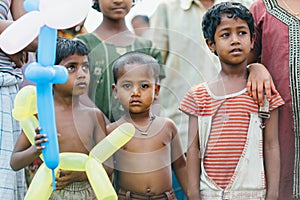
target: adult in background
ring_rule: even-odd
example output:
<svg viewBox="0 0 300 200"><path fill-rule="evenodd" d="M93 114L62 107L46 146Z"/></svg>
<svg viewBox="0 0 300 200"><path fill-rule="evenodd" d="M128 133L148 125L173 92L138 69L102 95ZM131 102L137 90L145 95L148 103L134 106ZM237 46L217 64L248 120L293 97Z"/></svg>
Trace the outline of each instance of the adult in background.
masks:
<svg viewBox="0 0 300 200"><path fill-rule="evenodd" d="M257 0L250 8L253 14L256 25L256 39L252 56L252 62L260 62L266 66L272 76L277 89L285 101L285 105L279 108L279 135L281 162L281 170L279 196L280 200L300 199L300 193L300 117L299 113L300 97L300 87L299 83L300 79L300 38L299 34L300 24L300 2L289 0Z"/></svg>

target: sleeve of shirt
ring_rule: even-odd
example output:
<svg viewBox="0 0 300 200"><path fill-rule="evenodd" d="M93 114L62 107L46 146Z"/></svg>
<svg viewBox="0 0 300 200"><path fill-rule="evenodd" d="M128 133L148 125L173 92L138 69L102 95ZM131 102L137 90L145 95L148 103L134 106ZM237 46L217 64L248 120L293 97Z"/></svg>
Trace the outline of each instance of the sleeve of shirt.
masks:
<svg viewBox="0 0 300 200"><path fill-rule="evenodd" d="M22 77L22 76L17 75L10 72L1 72L0 70L0 87L6 87L18 84L19 83L23 80Z"/></svg>
<svg viewBox="0 0 300 200"><path fill-rule="evenodd" d="M269 110L271 111L278 108L279 107L285 104L284 100L282 98L279 94L275 94L277 95L272 95L271 100L269 102Z"/></svg>
<svg viewBox="0 0 300 200"><path fill-rule="evenodd" d="M0 20L7 20L9 15L10 1L8 0L0 0Z"/></svg>
<svg viewBox="0 0 300 200"><path fill-rule="evenodd" d="M187 114L188 115L198 116L198 106L195 97L195 87L197 86L194 86L188 91L181 102L179 106L179 110Z"/></svg>

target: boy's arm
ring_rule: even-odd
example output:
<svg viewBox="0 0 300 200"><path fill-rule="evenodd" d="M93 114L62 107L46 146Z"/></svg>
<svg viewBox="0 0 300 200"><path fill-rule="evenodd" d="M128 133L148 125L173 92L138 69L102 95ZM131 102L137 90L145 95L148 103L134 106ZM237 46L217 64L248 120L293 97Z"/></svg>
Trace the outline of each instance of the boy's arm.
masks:
<svg viewBox="0 0 300 200"><path fill-rule="evenodd" d="M22 132L19 137L16 143L13 151L11 157L10 164L12 169L16 171L21 169L31 164L42 152L43 146L40 146L43 141L47 140L42 136L44 135L37 135L35 139L36 144L35 145L31 145L25 134Z"/></svg>
<svg viewBox="0 0 300 200"><path fill-rule="evenodd" d="M195 116L190 115L189 117L188 138L187 160L187 168L188 186L187 193L188 199L200 199L200 159L199 154L200 156L199 146L198 125L198 118Z"/></svg>
<svg viewBox="0 0 300 200"><path fill-rule="evenodd" d="M266 68L265 67L265 66L259 63L252 63L248 65L248 70L249 74L247 82L247 88L249 95L253 97L255 101L259 103L259 105L263 105L264 99L264 94L266 94L267 100L270 100L272 93L276 94L278 93L275 87L274 83L270 74Z"/></svg>
<svg viewBox="0 0 300 200"><path fill-rule="evenodd" d="M97 128L95 139L96 143L97 144L107 136L112 130L107 129L106 123L107 125L107 119L105 115L97 108L96 107L97 111L97 119L98 123ZM111 179L113 172L113 158L112 156L106 160L103 164L103 166L107 173L110 178Z"/></svg>
<svg viewBox="0 0 300 200"><path fill-rule="evenodd" d="M271 115L269 119L266 124L266 127L264 133L264 160L266 172L267 186L267 193L266 200L274 199L278 199L279 193L279 188L280 166L280 152L279 148L278 129L278 109L274 109L276 110L271 111Z"/></svg>
<svg viewBox="0 0 300 200"><path fill-rule="evenodd" d="M27 13L25 10L24 5L24 1L22 0L11 0L11 9L10 9L14 20L16 20L20 18L22 16Z"/></svg>
<svg viewBox="0 0 300 200"><path fill-rule="evenodd" d="M172 136L172 144L171 148L172 154L172 168L175 174L177 179L185 194L187 194L187 178L186 163L186 159L182 149L182 145L181 144L179 135L176 128L175 124L172 122L170 124L173 135Z"/></svg>

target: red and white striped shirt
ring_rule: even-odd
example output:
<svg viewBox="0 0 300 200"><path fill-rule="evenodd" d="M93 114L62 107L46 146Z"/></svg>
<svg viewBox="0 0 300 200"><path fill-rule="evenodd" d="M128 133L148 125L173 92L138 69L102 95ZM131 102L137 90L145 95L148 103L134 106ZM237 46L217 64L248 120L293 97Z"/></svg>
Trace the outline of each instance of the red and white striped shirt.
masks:
<svg viewBox="0 0 300 200"><path fill-rule="evenodd" d="M210 133L203 160L205 169L208 176L220 187L224 189L229 183L234 173L236 167L242 154L247 137L248 128L250 120L250 113L258 113L259 106L254 101L252 97L248 95L246 89L236 93L220 97L221 96L214 96L210 91L206 83L202 83L191 88L189 92L185 96L180 105L179 109L189 115L200 116L212 116L212 121ZM273 95L270 104L270 112L285 103L279 95Z"/></svg>

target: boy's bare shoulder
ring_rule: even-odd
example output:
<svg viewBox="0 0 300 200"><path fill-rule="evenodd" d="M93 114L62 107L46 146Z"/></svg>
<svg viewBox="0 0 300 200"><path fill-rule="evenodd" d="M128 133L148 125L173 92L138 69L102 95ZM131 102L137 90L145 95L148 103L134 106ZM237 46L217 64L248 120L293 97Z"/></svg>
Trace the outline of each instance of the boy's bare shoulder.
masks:
<svg viewBox="0 0 300 200"><path fill-rule="evenodd" d="M109 134L118 127L122 124L126 122L126 121L121 118L121 119L118 120L118 121L108 124L107 124L106 128L107 130L108 135Z"/></svg>
<svg viewBox="0 0 300 200"><path fill-rule="evenodd" d="M107 123L106 118L104 114L99 108L95 107L91 107L83 105L81 105L80 108L81 111L86 112L88 113L91 118L96 120L99 123L101 123L101 125L105 125Z"/></svg>
<svg viewBox="0 0 300 200"><path fill-rule="evenodd" d="M102 111L98 108L97 107L93 107L82 105L81 104L80 109L85 112L89 112L91 114L100 115L100 116L104 115Z"/></svg>
<svg viewBox="0 0 300 200"><path fill-rule="evenodd" d="M157 124L160 124L166 126L168 128L175 128L176 130L176 126L173 120L169 118L159 116L155 116L155 120Z"/></svg>

